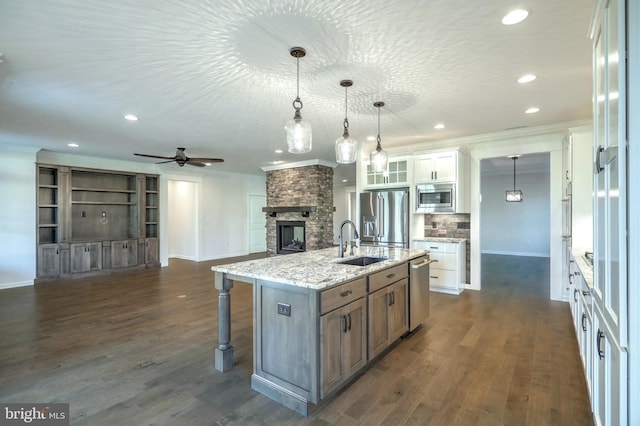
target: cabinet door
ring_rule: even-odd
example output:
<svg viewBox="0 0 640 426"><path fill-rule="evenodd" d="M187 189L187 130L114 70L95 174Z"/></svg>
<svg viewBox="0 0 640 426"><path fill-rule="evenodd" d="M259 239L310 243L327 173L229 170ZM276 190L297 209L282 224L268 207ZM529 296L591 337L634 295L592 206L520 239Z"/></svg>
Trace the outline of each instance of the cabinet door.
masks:
<svg viewBox="0 0 640 426"><path fill-rule="evenodd" d="M423 183L427 183L431 182L435 180L435 176L434 172L435 168L435 158L431 156L428 157L420 158L415 160L414 172L415 180L417 184Z"/></svg>
<svg viewBox="0 0 640 426"><path fill-rule="evenodd" d="M71 262L71 273L85 272L89 270L88 265L88 257L86 254L86 245L83 243L76 243L70 245Z"/></svg>
<svg viewBox="0 0 640 426"><path fill-rule="evenodd" d="M38 246L38 259L37 263L38 275L40 277L59 276L60 268L59 249L58 244L42 244Z"/></svg>
<svg viewBox="0 0 640 426"><path fill-rule="evenodd" d="M88 257L86 264L89 271L102 270L102 242L95 242L93 243L89 243L85 246L87 246L86 256Z"/></svg>
<svg viewBox="0 0 640 426"><path fill-rule="evenodd" d="M391 300L387 287L372 293L368 296L368 311L369 319L368 324L369 328L368 333L369 359L372 359L384 350L388 345L389 340L388 311Z"/></svg>
<svg viewBox="0 0 640 426"><path fill-rule="evenodd" d="M618 14L623 15L625 5L619 6L617 1L610 0L600 16L599 28L594 37L594 63L595 95L598 102L594 102L594 136L596 172L594 183L595 192L598 196L594 198L595 241L594 260L594 293L595 303L600 306L605 320L621 346L627 346L627 274L626 227L626 135L619 130L625 126L624 95L625 91L624 67L619 67L617 57L625 58L624 40L618 38L619 29L618 22L624 22L623 18L618 19Z"/></svg>
<svg viewBox="0 0 640 426"><path fill-rule="evenodd" d="M137 240L120 240L111 242L111 268L119 268L137 265L138 253Z"/></svg>
<svg viewBox="0 0 640 426"><path fill-rule="evenodd" d="M354 374L366 364L366 338L364 326L366 315L364 297L351 303L346 306L321 316L322 356L322 399L341 383Z"/></svg>
<svg viewBox="0 0 640 426"><path fill-rule="evenodd" d="M448 153L446 154L440 154L436 157L435 164L435 181L442 182L456 182L456 153Z"/></svg>
<svg viewBox="0 0 640 426"><path fill-rule="evenodd" d="M321 362L322 392L321 398L323 398L342 381L342 343L343 335L346 331L347 320L344 316L342 311L339 309L326 314L321 317L322 364Z"/></svg>
<svg viewBox="0 0 640 426"><path fill-rule="evenodd" d="M407 307L408 303L408 281L406 278L390 286L389 292L391 296L391 303L389 313L389 344L392 343L408 331L408 311Z"/></svg>
<svg viewBox="0 0 640 426"><path fill-rule="evenodd" d="M145 264L159 263L159 243L158 238L147 238L145 241Z"/></svg>
<svg viewBox="0 0 640 426"><path fill-rule="evenodd" d="M595 309L594 321L595 339L594 366L593 407L594 418L597 425L627 425L627 420L627 352L619 347L613 336L607 328L599 309Z"/></svg>

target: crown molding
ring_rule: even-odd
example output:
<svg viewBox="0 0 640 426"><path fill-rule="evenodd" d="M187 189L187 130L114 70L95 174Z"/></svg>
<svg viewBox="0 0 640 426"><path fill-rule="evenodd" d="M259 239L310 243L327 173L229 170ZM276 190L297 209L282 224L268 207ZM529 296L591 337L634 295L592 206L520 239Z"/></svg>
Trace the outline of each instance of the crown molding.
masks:
<svg viewBox="0 0 640 426"><path fill-rule="evenodd" d="M308 160L297 162L278 164L279 165L266 166L260 167L264 172L270 171L288 169L292 168L312 166L316 165L320 165L332 168L336 168L338 164L333 162L317 159Z"/></svg>

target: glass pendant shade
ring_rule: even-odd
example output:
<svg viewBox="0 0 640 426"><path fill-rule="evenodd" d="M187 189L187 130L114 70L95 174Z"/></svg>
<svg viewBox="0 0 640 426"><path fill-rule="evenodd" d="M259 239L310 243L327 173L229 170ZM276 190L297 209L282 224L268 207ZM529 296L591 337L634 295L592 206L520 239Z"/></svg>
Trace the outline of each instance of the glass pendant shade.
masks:
<svg viewBox="0 0 640 426"><path fill-rule="evenodd" d="M383 150L381 146L380 127L380 108L385 105L384 102L375 102L374 107L378 108L378 124L377 145L375 150L371 152L370 157L370 164L374 172L378 173L386 171L388 166L388 154Z"/></svg>
<svg viewBox="0 0 640 426"><path fill-rule="evenodd" d="M388 164L388 154L382 149L379 141L377 147L375 151L371 152L370 157L370 162L373 172L377 173L386 171Z"/></svg>
<svg viewBox="0 0 640 426"><path fill-rule="evenodd" d="M347 116L347 107L348 103L347 94L348 87L350 87L354 84L351 80L340 80L340 86L345 88L345 118L343 122L343 128L344 128L342 137L338 138L335 143L336 162L340 164L348 164L356 162L357 148L357 141L351 138L349 132L349 124Z"/></svg>
<svg viewBox="0 0 640 426"><path fill-rule="evenodd" d="M336 162L342 164L347 164L356 162L357 148L357 141L351 138L347 132L344 135L336 140L335 144Z"/></svg>
<svg viewBox="0 0 640 426"><path fill-rule="evenodd" d="M307 121L303 120L298 109L296 111L294 118L286 123L285 127L287 146L288 144L288 152L299 154L310 152L312 148L312 131L311 124Z"/></svg>
<svg viewBox="0 0 640 426"><path fill-rule="evenodd" d="M310 152L312 148L312 129L310 123L303 120L300 111L303 105L299 95L299 59L306 55L306 50L301 47L295 47L290 50L290 55L296 58L297 68L297 77L296 81L297 95L292 104L294 108L295 112L293 119L287 122L285 126L286 139L288 147L288 152L298 154Z"/></svg>

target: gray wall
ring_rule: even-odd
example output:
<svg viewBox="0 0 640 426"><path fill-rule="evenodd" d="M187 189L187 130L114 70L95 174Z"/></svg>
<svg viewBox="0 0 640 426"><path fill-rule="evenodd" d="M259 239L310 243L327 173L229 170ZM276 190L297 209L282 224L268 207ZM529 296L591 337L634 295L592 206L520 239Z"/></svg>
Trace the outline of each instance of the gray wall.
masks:
<svg viewBox="0 0 640 426"><path fill-rule="evenodd" d="M517 189L523 190L523 203L506 203L505 198L505 191L513 188L513 171L507 173L493 174L488 175L483 173L481 177L481 215L480 219L481 239L481 253L550 257L550 184L548 171L517 173Z"/></svg>

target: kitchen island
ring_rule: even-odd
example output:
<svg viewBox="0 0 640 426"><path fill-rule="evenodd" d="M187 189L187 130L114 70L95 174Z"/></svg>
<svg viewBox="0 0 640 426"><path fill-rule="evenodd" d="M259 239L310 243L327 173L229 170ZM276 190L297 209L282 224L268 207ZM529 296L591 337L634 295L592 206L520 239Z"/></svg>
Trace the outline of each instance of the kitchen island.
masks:
<svg viewBox="0 0 640 426"><path fill-rule="evenodd" d="M362 246L343 258L338 257L338 247L254 260L212 267L215 286L219 293L219 345L215 351L215 368L224 372L233 368L233 348L230 341L230 291L235 280L253 284L254 338L252 388L304 415L308 415L310 403L317 404L348 383L349 379L409 330L409 283L411 267L428 253L424 250ZM345 264L344 261L363 265Z"/></svg>

